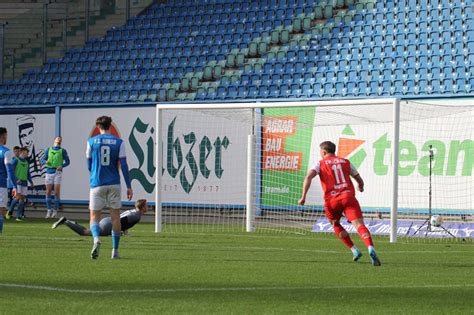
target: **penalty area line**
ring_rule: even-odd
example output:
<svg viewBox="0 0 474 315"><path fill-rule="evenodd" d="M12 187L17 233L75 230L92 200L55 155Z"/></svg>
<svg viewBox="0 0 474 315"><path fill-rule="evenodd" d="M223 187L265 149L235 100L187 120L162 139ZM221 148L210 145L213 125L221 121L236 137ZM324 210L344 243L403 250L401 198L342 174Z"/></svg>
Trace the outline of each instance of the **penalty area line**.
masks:
<svg viewBox="0 0 474 315"><path fill-rule="evenodd" d="M57 287L37 285L6 283L0 283L0 287L9 288L16 288L40 291L51 291L64 293L99 294L130 293L181 293L204 292L211 292L266 291L278 291L301 290L323 290L332 289L336 290L345 289L392 289L396 288L401 289L447 289L474 288L474 284L437 284L415 285L360 285L338 286L313 286L289 287L235 287L183 288L167 288L145 289L130 289L108 290L73 289Z"/></svg>

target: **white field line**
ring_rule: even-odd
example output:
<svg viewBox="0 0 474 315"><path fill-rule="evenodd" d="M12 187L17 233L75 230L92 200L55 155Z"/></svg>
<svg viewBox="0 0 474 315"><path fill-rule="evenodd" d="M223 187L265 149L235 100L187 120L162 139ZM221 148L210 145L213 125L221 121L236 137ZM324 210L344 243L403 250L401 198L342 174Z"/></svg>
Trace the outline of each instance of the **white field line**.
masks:
<svg viewBox="0 0 474 315"><path fill-rule="evenodd" d="M307 290L325 290L356 289L391 289L395 288L402 289L449 289L474 288L474 284L425 284L406 285L402 284L396 285L370 285L328 286L275 287L220 287L183 288L167 288L145 289L130 289L108 290L73 289L49 286L8 283L0 283L0 287L26 289L38 291L50 291L66 293L99 294L130 293L181 293L204 292L216 292L261 291L284 291Z"/></svg>

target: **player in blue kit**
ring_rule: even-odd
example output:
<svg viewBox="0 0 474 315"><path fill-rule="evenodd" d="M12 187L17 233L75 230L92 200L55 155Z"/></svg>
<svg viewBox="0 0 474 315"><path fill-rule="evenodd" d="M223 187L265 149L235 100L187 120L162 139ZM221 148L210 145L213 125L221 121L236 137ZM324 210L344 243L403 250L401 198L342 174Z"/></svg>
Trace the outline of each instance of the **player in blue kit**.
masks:
<svg viewBox="0 0 474 315"><path fill-rule="evenodd" d="M86 154L88 168L90 172L90 228L94 242L91 254L91 259L97 259L99 255L99 251L101 243L99 237L101 232L99 223L101 219L101 211L106 207L110 207L110 216L112 220L112 259L120 258L118 252L121 228L120 216L121 200L121 190L119 168L119 164L127 187L127 197L130 201L133 196L126 157L125 148L125 144L123 140L111 134L112 117L102 116L97 118L96 125L99 130L100 134L88 140Z"/></svg>
<svg viewBox="0 0 474 315"><path fill-rule="evenodd" d="M17 181L15 177L12 165L12 159L13 155L11 151L7 148L5 146L7 142L7 129L3 127L0 127L0 236L3 231L4 221L4 217L6 214L8 199L8 183L9 181L13 183Z"/></svg>

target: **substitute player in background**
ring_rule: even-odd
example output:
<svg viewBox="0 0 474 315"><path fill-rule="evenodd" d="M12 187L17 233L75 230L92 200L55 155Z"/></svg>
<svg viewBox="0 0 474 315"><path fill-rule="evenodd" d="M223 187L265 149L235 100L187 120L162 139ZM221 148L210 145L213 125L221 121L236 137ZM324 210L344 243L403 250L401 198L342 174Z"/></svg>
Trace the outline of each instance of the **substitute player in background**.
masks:
<svg viewBox="0 0 474 315"><path fill-rule="evenodd" d="M339 222L343 214L353 225L357 230L362 240L366 244L373 266L380 266L381 263L375 251L370 232L364 224L362 212L359 204L355 196L355 190L350 175L356 180L360 192L364 191L364 183L361 177L355 168L351 165L350 161L336 156L336 145L328 140L320 144L320 154L322 158L308 173L304 180L302 196L298 203L301 205L305 204L307 193L311 185L312 180L315 176L319 175L324 194L325 208L326 215L334 229L335 233L341 240L353 252L353 260L356 261L363 255L360 251L353 243L348 233Z"/></svg>
<svg viewBox="0 0 474 315"><path fill-rule="evenodd" d="M7 142L7 129L3 127L0 127L0 236L3 231L4 221L4 217L6 214L8 199L8 182L12 181L16 182L16 179L14 175L14 170L12 164L13 153L7 148L5 146Z"/></svg>
<svg viewBox="0 0 474 315"><path fill-rule="evenodd" d="M110 207L110 215L112 222L112 259L120 258L118 252L120 237L121 226L120 219L121 197L121 190L119 168L119 164L127 187L127 197L130 201L133 196L126 157L124 141L110 133L110 129L112 124L112 118L107 116L97 117L96 126L99 130L100 134L88 140L86 152L87 163L90 174L90 228L94 241L93 247L91 253L91 259L97 259L99 255L100 244L100 229L101 211L106 207Z"/></svg>
<svg viewBox="0 0 474 315"><path fill-rule="evenodd" d="M62 137L57 136L54 140L54 145L51 147L46 149L42 162L46 167L45 179L46 193L46 203L47 209L46 218L55 218L59 209L60 199L60 193L63 169L69 165L70 161L66 150L61 147L62 141ZM52 203L51 195L54 187L54 211L52 209L51 201Z"/></svg>
<svg viewBox="0 0 474 315"><path fill-rule="evenodd" d="M140 222L142 215L146 214L148 209L147 200L143 199L140 199L135 202L135 208L124 212L120 215L121 231L125 234L127 234L128 230ZM92 235L90 230L73 221L69 220L65 217L61 217L58 221L53 224L52 227L54 229L63 224L67 226L72 230L81 236L90 236ZM100 236L110 236L112 231L112 221L110 217L105 217L99 222L100 230Z"/></svg>
<svg viewBox="0 0 474 315"><path fill-rule="evenodd" d="M17 158L12 161L12 165L14 172L14 176L11 177L12 183L17 186L13 190L13 194L16 198L11 202L10 209L10 213L13 213L14 209L18 205L16 212L16 221L22 221L25 205L26 199L28 192L28 181L33 189L34 185L30 171L28 159L29 149L23 146L20 150L20 154L18 158Z"/></svg>

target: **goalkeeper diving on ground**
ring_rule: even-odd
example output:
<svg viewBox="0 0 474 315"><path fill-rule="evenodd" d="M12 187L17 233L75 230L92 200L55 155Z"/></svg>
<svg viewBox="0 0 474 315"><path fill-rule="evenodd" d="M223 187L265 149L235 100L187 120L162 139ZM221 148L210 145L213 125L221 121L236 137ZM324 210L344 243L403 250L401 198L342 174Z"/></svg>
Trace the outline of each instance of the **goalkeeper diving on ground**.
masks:
<svg viewBox="0 0 474 315"><path fill-rule="evenodd" d="M140 222L142 216L146 213L148 209L147 200L143 199L140 199L135 202L135 208L124 212L120 215L121 229L121 233L127 234L129 229L130 229L138 223ZM61 217L59 220L52 225L52 228L55 229L61 225L65 225L75 232L81 236L92 236L91 230L73 221L69 220L65 217ZM112 233L112 219L109 217L105 217L99 222L100 232L100 236L110 236Z"/></svg>

